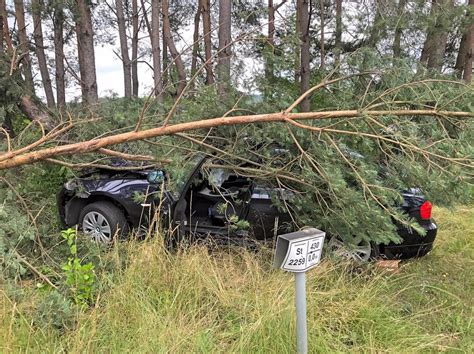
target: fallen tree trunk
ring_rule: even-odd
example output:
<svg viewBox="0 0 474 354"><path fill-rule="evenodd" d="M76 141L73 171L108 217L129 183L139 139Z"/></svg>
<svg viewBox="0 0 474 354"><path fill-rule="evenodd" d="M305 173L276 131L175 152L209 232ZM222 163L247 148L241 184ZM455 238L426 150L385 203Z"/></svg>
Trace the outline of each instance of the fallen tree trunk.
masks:
<svg viewBox="0 0 474 354"><path fill-rule="evenodd" d="M140 131L135 131L74 143L17 154L13 151L0 155L0 170L16 167L41 161L54 157L93 152L105 147L135 141L161 136L172 135L178 133L221 126L241 125L270 122L286 122L291 123L297 120L316 120L340 118L350 118L372 116L372 117L389 115L406 116L431 116L460 118L465 117L474 117L474 113L466 112L441 111L433 110L386 110L374 111L342 110L340 111L293 113L282 112L276 113L215 118L164 126ZM320 132L342 132L334 129L311 127Z"/></svg>
<svg viewBox="0 0 474 354"><path fill-rule="evenodd" d="M32 99L29 95L23 95L20 99L18 106L23 113L32 121L39 123L43 128L44 131L49 131L54 128L54 124L51 118L51 116L40 108L38 106Z"/></svg>

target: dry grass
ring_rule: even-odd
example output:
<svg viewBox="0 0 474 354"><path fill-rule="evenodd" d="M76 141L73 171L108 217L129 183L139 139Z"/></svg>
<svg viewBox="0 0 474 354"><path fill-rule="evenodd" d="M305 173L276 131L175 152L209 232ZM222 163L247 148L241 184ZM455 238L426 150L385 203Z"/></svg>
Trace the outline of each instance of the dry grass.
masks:
<svg viewBox="0 0 474 354"><path fill-rule="evenodd" d="M150 241L122 244L108 254L110 269L103 271L100 277L103 290L98 293L95 308L76 311L76 325L67 330L58 330L51 326L42 327L33 322L35 308L42 295L30 290L37 295L17 300L5 289L0 295L0 352L18 351L41 352L201 352L288 353L295 352L294 289L292 275L271 269L271 254L267 251L255 253L238 250L226 250L210 253L207 249L196 247L169 256L163 249L158 237ZM308 273L308 323L310 352L366 352L473 351L472 317L474 209L460 206L454 213L439 209L435 211L441 229L434 251L425 258L404 263L399 274L389 274L371 265L360 267L326 260L317 268ZM124 253L128 264L123 267Z"/></svg>

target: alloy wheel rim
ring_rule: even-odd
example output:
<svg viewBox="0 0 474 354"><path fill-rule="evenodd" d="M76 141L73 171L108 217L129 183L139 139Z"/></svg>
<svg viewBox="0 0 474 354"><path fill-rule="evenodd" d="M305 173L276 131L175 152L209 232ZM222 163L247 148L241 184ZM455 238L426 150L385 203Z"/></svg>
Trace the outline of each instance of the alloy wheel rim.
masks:
<svg viewBox="0 0 474 354"><path fill-rule="evenodd" d="M340 239L336 237L332 237L329 242L329 249L337 256L342 258L354 260L358 262L366 262L370 260L371 253L372 251L372 247L369 241L364 240L360 237L354 237L349 241L345 242Z"/></svg>
<svg viewBox="0 0 474 354"><path fill-rule="evenodd" d="M106 243L111 242L112 238L112 232L109 223L105 217L101 214L95 211L91 211L85 215L83 221L82 226L84 233L91 237L95 241Z"/></svg>

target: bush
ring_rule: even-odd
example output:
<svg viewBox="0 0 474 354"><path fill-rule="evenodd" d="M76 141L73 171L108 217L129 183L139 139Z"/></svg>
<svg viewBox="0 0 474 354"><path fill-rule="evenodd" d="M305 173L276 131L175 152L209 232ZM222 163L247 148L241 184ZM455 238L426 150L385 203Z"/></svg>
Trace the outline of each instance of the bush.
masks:
<svg viewBox="0 0 474 354"><path fill-rule="evenodd" d="M51 327L55 329L62 330L72 329L74 327L75 319L75 311L74 304L62 294L55 290L51 290L40 301L36 311L35 322L38 326L45 328Z"/></svg>

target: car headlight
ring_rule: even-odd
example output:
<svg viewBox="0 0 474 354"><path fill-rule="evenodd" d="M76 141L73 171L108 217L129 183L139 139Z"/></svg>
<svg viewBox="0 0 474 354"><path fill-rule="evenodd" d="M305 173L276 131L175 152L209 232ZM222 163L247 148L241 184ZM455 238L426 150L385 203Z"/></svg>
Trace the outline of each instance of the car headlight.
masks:
<svg viewBox="0 0 474 354"><path fill-rule="evenodd" d="M66 190L73 191L76 189L77 185L77 184L75 180L71 180L67 182L64 185L64 187Z"/></svg>

